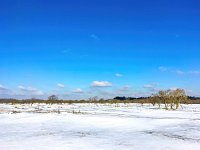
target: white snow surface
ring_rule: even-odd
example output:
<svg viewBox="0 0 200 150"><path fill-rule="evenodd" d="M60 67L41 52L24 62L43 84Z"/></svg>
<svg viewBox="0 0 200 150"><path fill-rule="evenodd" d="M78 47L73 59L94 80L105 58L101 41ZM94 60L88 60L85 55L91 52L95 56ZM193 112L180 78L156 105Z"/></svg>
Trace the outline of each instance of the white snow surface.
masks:
<svg viewBox="0 0 200 150"><path fill-rule="evenodd" d="M56 104L52 105L44 104L17 104L13 105L9 104L0 104L0 150L166 150L196 150L200 149L200 105L183 105L179 110L173 111L169 111L162 109L157 109L157 106L152 106L148 104L143 105L139 104Z"/></svg>

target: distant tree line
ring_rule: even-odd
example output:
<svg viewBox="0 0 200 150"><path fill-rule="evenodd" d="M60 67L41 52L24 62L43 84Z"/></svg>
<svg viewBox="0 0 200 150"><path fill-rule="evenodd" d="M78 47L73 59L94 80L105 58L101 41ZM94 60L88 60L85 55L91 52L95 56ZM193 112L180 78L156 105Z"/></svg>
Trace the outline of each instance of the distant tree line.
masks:
<svg viewBox="0 0 200 150"><path fill-rule="evenodd" d="M119 96L115 97L112 99L105 99L107 100L100 98L99 100L97 96L91 97L89 99L85 100L65 100L59 99L57 95L50 95L47 100L33 98L29 99L17 100L19 99L11 99L13 98L7 99L1 98L0 101L0 103L8 103L15 104L19 103L20 104L24 104L29 103L27 104L40 103L53 104L66 103L70 104L75 103L112 103L110 104L117 103L138 103L142 104L146 103L150 103L153 105L158 105L160 108L161 104L164 104L166 109L176 109L179 107L180 103L191 104L200 104L200 97L187 96L185 93L185 91L181 89L176 89L178 90L170 90L160 91L156 94L153 95L149 97L131 97Z"/></svg>
<svg viewBox="0 0 200 150"><path fill-rule="evenodd" d="M164 104L165 109L167 110L171 109L172 110L178 109L181 103L185 103L186 104L191 103L188 101L188 97L183 89L177 89L175 90L162 90L157 93L158 94L153 94L152 96L148 97L141 97L137 98L127 97L116 97L113 99L118 99L122 101L131 101L131 100L139 102L143 104L144 103L151 103L154 107L156 104L160 107L158 108L161 108L161 104Z"/></svg>
<svg viewBox="0 0 200 150"><path fill-rule="evenodd" d="M200 100L200 97L190 96L188 96L188 99L193 100Z"/></svg>
<svg viewBox="0 0 200 150"><path fill-rule="evenodd" d="M137 97L139 98L135 97L128 97L122 96L118 96L113 99L121 100L123 101L124 100L142 100L150 98L148 97Z"/></svg>

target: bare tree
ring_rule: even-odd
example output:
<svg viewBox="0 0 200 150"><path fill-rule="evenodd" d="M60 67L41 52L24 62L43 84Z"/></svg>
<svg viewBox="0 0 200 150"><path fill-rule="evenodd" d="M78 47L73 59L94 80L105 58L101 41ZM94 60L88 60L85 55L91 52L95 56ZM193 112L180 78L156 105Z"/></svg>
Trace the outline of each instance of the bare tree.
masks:
<svg viewBox="0 0 200 150"><path fill-rule="evenodd" d="M163 90L159 91L158 94L153 95L150 99L150 101L154 106L157 103L159 106L160 109L160 105L162 102L165 106L166 111L167 110L170 109L175 110L173 109L178 109L180 105L181 102L183 102L187 101L187 96L184 90L182 89L178 89L174 90L165 90L165 91Z"/></svg>
<svg viewBox="0 0 200 150"><path fill-rule="evenodd" d="M177 90L172 90L170 93L170 97L171 109L178 109L180 105L180 103L187 100L187 96L184 90L182 89L175 89Z"/></svg>
<svg viewBox="0 0 200 150"><path fill-rule="evenodd" d="M52 95L48 97L48 100L58 100L58 96L54 95Z"/></svg>

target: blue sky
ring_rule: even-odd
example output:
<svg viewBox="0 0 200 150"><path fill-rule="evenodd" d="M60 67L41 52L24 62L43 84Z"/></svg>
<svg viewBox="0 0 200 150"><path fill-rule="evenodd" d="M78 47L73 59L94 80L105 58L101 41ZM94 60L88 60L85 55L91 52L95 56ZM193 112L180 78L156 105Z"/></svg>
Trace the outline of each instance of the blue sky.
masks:
<svg viewBox="0 0 200 150"><path fill-rule="evenodd" d="M65 99L76 99L87 98L93 96L108 98L119 95L132 96L146 96L161 89L176 88L184 88L189 95L194 95L199 96L200 74L200 1L196 0L97 0L28 0L1 0L0 6L0 97L6 97L27 98L34 97L45 98L49 95L56 94Z"/></svg>

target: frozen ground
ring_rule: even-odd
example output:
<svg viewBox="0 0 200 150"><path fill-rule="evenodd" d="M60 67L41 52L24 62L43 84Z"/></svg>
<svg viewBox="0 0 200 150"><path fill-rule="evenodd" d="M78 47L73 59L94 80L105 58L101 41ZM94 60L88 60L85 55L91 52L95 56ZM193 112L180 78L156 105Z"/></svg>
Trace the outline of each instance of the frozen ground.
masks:
<svg viewBox="0 0 200 150"><path fill-rule="evenodd" d="M176 111L169 111L158 109L147 104L143 106L139 104L70 104L56 105L38 104L28 105L30 104L18 105L0 104L0 150L160 150L164 149L169 150L196 150L200 149L200 105L182 105L182 108Z"/></svg>

